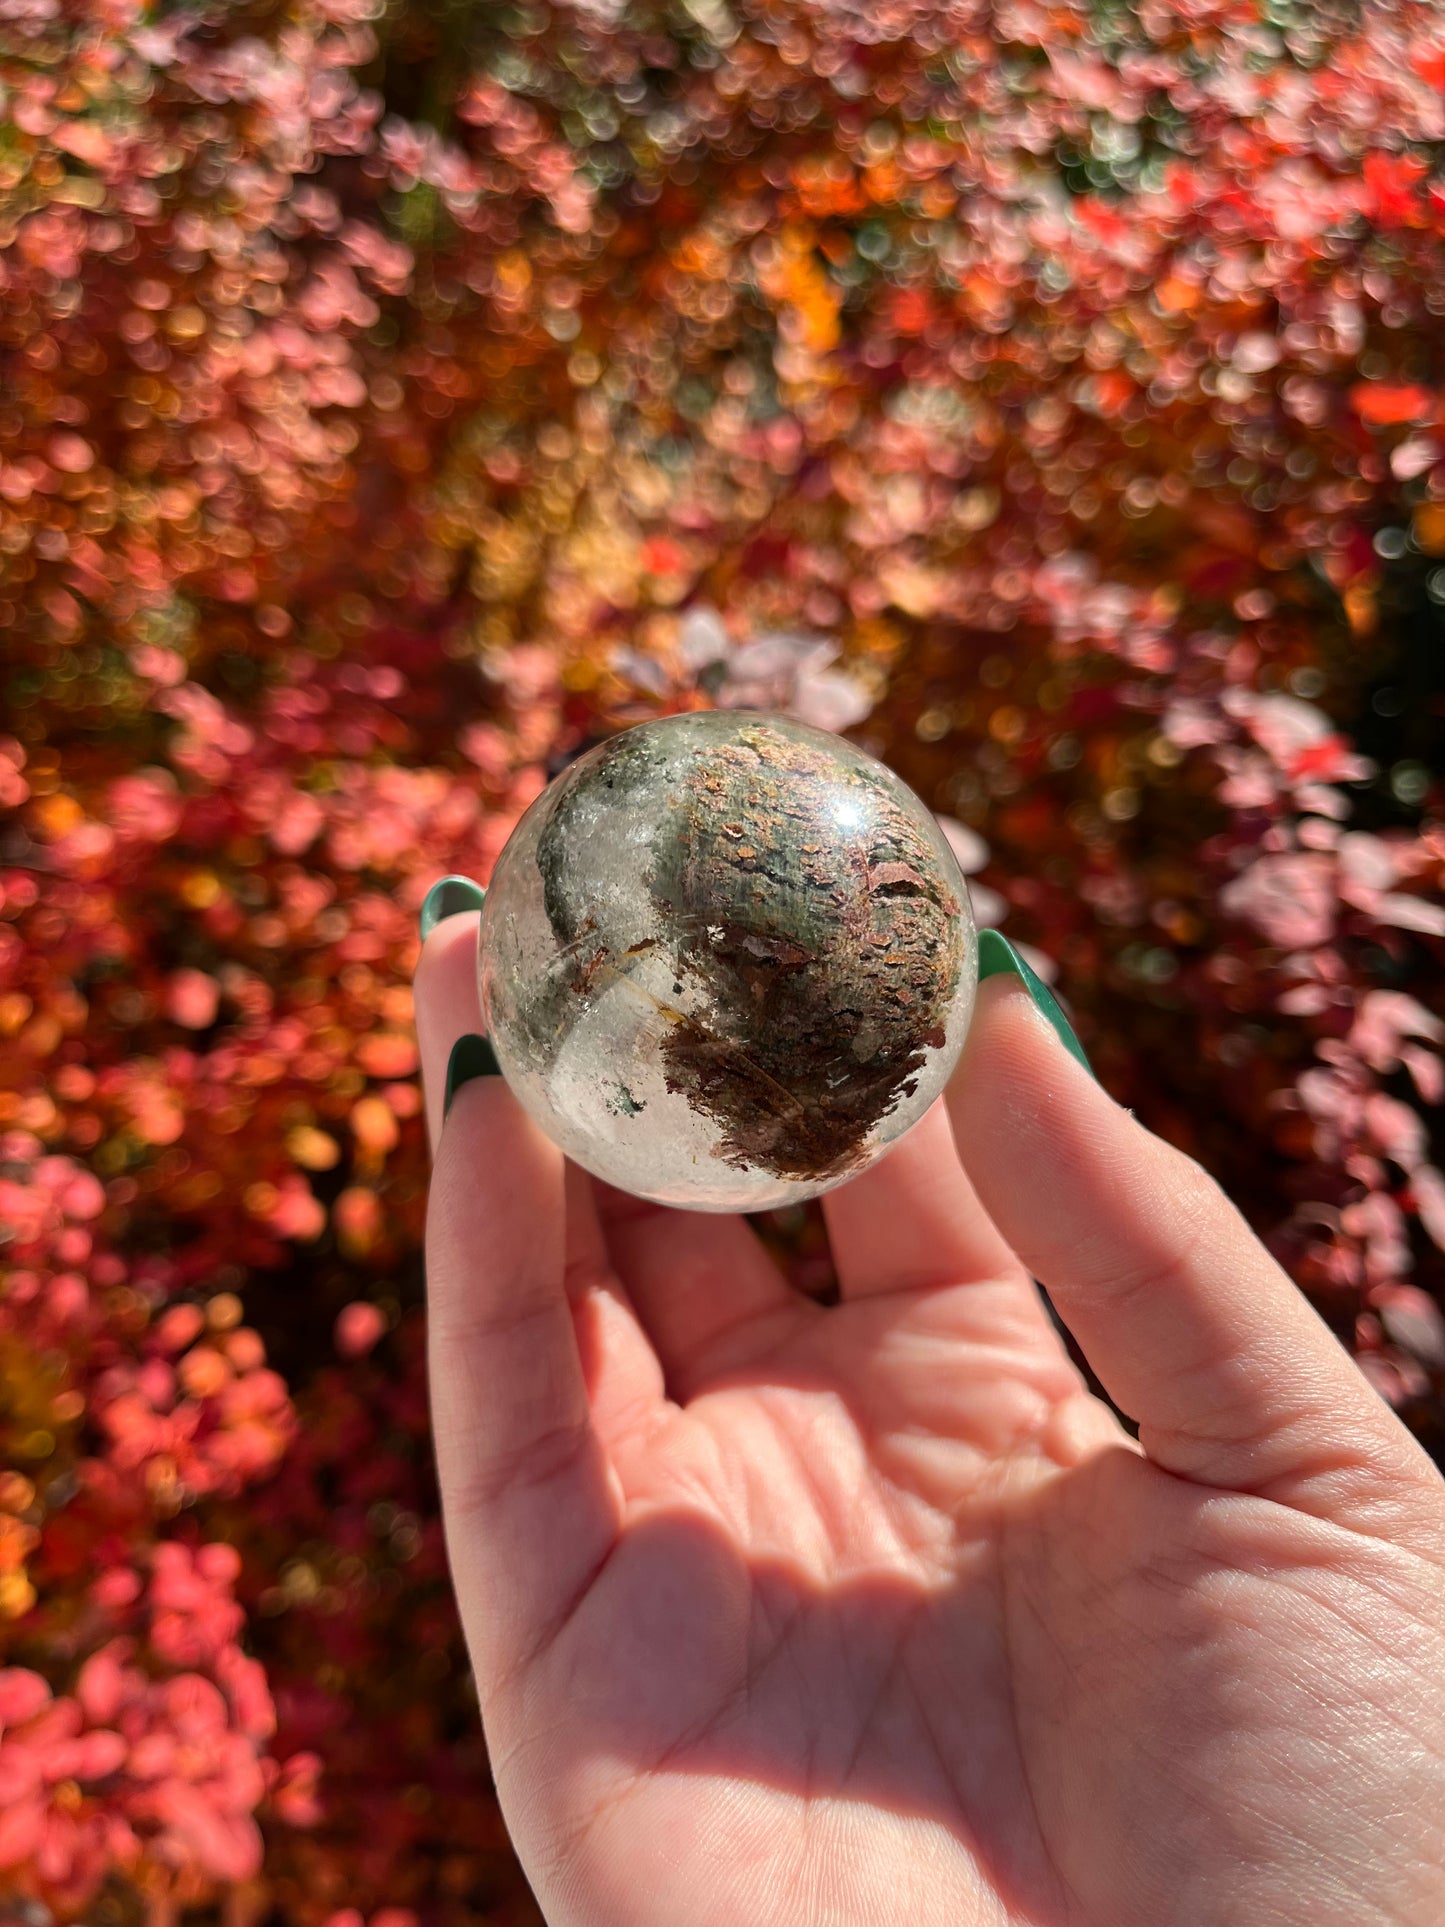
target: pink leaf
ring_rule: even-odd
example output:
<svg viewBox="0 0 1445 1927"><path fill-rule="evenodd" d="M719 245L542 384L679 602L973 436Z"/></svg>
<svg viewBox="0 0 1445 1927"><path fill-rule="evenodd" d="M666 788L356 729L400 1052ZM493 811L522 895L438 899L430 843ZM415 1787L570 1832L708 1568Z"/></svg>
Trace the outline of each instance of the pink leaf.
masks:
<svg viewBox="0 0 1445 1927"><path fill-rule="evenodd" d="M1372 910L1379 921L1395 927L1407 929L1434 936L1445 936L1445 905L1431 903L1417 897L1401 893L1390 893L1380 897Z"/></svg>
<svg viewBox="0 0 1445 1927"><path fill-rule="evenodd" d="M1322 853L1263 855L1219 893L1221 905L1228 914L1254 923L1271 942L1290 949L1312 948L1329 940L1334 931L1335 911L1332 861Z"/></svg>
<svg viewBox="0 0 1445 1927"><path fill-rule="evenodd" d="M1429 1366L1445 1366L1445 1318L1435 1300L1418 1287L1397 1284L1383 1287L1371 1295L1371 1303L1378 1311L1387 1334L1392 1341Z"/></svg>
<svg viewBox="0 0 1445 1927"><path fill-rule="evenodd" d="M221 1655L217 1665L217 1672L231 1699L237 1728L249 1738L258 1741L270 1738L276 1730L276 1715L264 1669L259 1661L241 1653L236 1647L230 1647Z"/></svg>
<svg viewBox="0 0 1445 1927"><path fill-rule="evenodd" d="M95 120L61 120L51 137L54 145L90 166L102 169L110 159L113 151L110 137Z"/></svg>
<svg viewBox="0 0 1445 1927"><path fill-rule="evenodd" d="M1342 874L1349 882L1359 884L1372 891L1386 890L1396 881L1399 873L1398 864L1394 850L1384 839L1365 832L1350 832L1341 839L1339 853Z"/></svg>
<svg viewBox="0 0 1445 1927"><path fill-rule="evenodd" d="M1445 1034L1445 1024L1415 1000L1400 992L1385 990L1370 990L1360 999L1359 1013L1349 1035L1349 1043L1375 1071L1392 1070L1403 1056L1402 1039L1415 1036L1439 1042Z"/></svg>
<svg viewBox="0 0 1445 1927"><path fill-rule="evenodd" d="M1445 1176L1433 1166L1423 1165L1411 1174L1411 1189L1420 1221L1436 1246L1445 1251Z"/></svg>
<svg viewBox="0 0 1445 1927"><path fill-rule="evenodd" d="M1425 1159L1427 1137L1423 1119L1409 1106L1383 1093L1375 1093L1365 1100L1366 1123L1380 1151L1407 1170L1415 1170Z"/></svg>
<svg viewBox="0 0 1445 1927"><path fill-rule="evenodd" d="M38 1850L43 1836L45 1809L39 1800L29 1800L0 1809L0 1868L14 1867L31 1858Z"/></svg>
<svg viewBox="0 0 1445 1927"><path fill-rule="evenodd" d="M16 1726L30 1719L51 1701L51 1687L40 1675L25 1669L11 1668L0 1671L0 1727Z"/></svg>
<svg viewBox="0 0 1445 1927"><path fill-rule="evenodd" d="M1292 989L1282 994L1278 1000L1278 1008L1287 1015L1315 1015L1330 1007L1334 999L1332 993L1322 985L1306 984Z"/></svg>
<svg viewBox="0 0 1445 1927"><path fill-rule="evenodd" d="M1401 1060L1408 1069L1423 1100L1429 1105L1437 1106L1445 1101L1445 1065L1436 1053L1417 1045L1405 1044L1400 1049Z"/></svg>
<svg viewBox="0 0 1445 1927"><path fill-rule="evenodd" d="M37 1751L21 1740L12 1739L0 1746L0 1814L40 1791L45 1781Z"/></svg>
<svg viewBox="0 0 1445 1927"><path fill-rule="evenodd" d="M208 1029L215 1021L219 1007L220 987L214 978L196 969L184 968L175 972L169 980L166 992L166 1008L171 1020L184 1027L197 1030Z"/></svg>
<svg viewBox="0 0 1445 1927"><path fill-rule="evenodd" d="M233 1587L241 1572L241 1556L233 1546L221 1540L201 1546L196 1553L194 1562L195 1570L214 1585L228 1588Z"/></svg>
<svg viewBox="0 0 1445 1927"><path fill-rule="evenodd" d="M226 1704L218 1688L210 1681L197 1674L183 1674L167 1682L162 1690L168 1719L178 1738L200 1742L212 1740L226 1729L228 1723Z"/></svg>
<svg viewBox="0 0 1445 1927"><path fill-rule="evenodd" d="M90 1172L77 1169L66 1185L59 1201L66 1216L72 1220L89 1221L100 1215L105 1205L105 1191L99 1180Z"/></svg>
<svg viewBox="0 0 1445 1927"><path fill-rule="evenodd" d="M344 1307L338 1315L335 1326L335 1342L339 1353L345 1358L354 1360L364 1356L372 1350L385 1330L385 1317L375 1305L362 1301L354 1301Z"/></svg>
<svg viewBox="0 0 1445 1927"><path fill-rule="evenodd" d="M120 1647L118 1642L93 1653L82 1668L76 1684L76 1695L88 1720L98 1725L105 1725L115 1718L125 1698L126 1682L125 1672L120 1662Z"/></svg>
<svg viewBox="0 0 1445 1927"><path fill-rule="evenodd" d="M963 873L969 877L983 868L989 860L989 846L978 832L948 816L940 816L937 821Z"/></svg>
<svg viewBox="0 0 1445 1927"><path fill-rule="evenodd" d="M274 847L283 854L298 855L309 847L324 825L325 813L317 798L306 792L293 792L288 797L270 831L270 839Z"/></svg>
<svg viewBox="0 0 1445 1927"><path fill-rule="evenodd" d="M77 1850L80 1844L79 1829L70 1814L57 1811L53 1807L44 1814L41 1824L41 1837L35 1852L36 1869L42 1880L52 1883L64 1883L74 1878L77 1868Z"/></svg>
<svg viewBox="0 0 1445 1927"><path fill-rule="evenodd" d="M117 1732L100 1729L83 1734L76 1742L77 1756L72 1776L81 1781L91 1781L103 1779L118 1771L125 1759L128 1750L126 1742Z"/></svg>

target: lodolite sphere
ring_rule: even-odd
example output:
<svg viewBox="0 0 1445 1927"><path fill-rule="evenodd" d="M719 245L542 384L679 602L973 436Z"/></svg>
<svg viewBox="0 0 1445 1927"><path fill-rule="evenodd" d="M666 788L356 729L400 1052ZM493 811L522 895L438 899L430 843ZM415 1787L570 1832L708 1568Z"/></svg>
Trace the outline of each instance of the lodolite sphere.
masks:
<svg viewBox="0 0 1445 1927"><path fill-rule="evenodd" d="M479 946L481 1007L502 1070L523 1106L572 1160L613 1185L654 1201L710 1211L762 1210L811 1198L865 1168L915 1123L942 1090L964 1041L977 979L976 941L966 888L952 852L929 810L889 769L843 740L781 718L733 711L671 717L629 729L578 759L530 806L501 853L486 897Z"/></svg>

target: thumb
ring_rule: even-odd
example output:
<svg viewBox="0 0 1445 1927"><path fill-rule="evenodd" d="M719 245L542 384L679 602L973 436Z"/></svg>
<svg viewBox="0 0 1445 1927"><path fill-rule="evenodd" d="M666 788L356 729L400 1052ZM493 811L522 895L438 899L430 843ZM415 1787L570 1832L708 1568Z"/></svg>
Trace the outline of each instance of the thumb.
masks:
<svg viewBox="0 0 1445 1927"><path fill-rule="evenodd" d="M1021 983L1000 976L983 983L968 1042L947 1097L959 1153L991 1217L1048 1293L1115 1403L1139 1423L1141 1445L1160 1467L1202 1483L1258 1493L1315 1513L1357 1522L1424 1506L1438 1515L1439 1479L1428 1459L1352 1364L1330 1332L1202 1167L1146 1130L1074 1061Z"/></svg>

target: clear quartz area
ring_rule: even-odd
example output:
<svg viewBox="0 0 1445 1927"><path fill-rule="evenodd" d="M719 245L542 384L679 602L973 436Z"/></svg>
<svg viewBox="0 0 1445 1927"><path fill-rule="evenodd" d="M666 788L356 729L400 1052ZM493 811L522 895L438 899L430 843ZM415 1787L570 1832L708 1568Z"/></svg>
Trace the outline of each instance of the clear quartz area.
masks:
<svg viewBox="0 0 1445 1927"><path fill-rule="evenodd" d="M929 811L891 772L848 742L782 719L732 711L664 718L623 733L574 762L530 808L502 852L487 894L478 955L483 1013L504 1074L525 1108L570 1157L597 1176L639 1196L696 1209L754 1211L800 1201L846 1180L898 1140L941 1092L964 1040L976 982L975 939L966 890L952 853Z"/></svg>

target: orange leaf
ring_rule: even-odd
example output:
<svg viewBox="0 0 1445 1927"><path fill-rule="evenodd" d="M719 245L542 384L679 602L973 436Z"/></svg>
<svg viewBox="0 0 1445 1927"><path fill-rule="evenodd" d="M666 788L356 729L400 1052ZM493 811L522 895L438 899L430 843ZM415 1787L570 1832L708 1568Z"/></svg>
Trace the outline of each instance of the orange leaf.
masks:
<svg viewBox="0 0 1445 1927"><path fill-rule="evenodd" d="M382 1156L396 1146L399 1134L396 1118L387 1103L379 1096L368 1096L359 1100L351 1111L351 1126L360 1147L366 1152Z"/></svg>
<svg viewBox="0 0 1445 1927"><path fill-rule="evenodd" d="M418 1060L415 1039L405 1034L393 1032L376 1032L360 1040L356 1050L357 1062L368 1075L379 1078L397 1078L409 1076L416 1071Z"/></svg>

